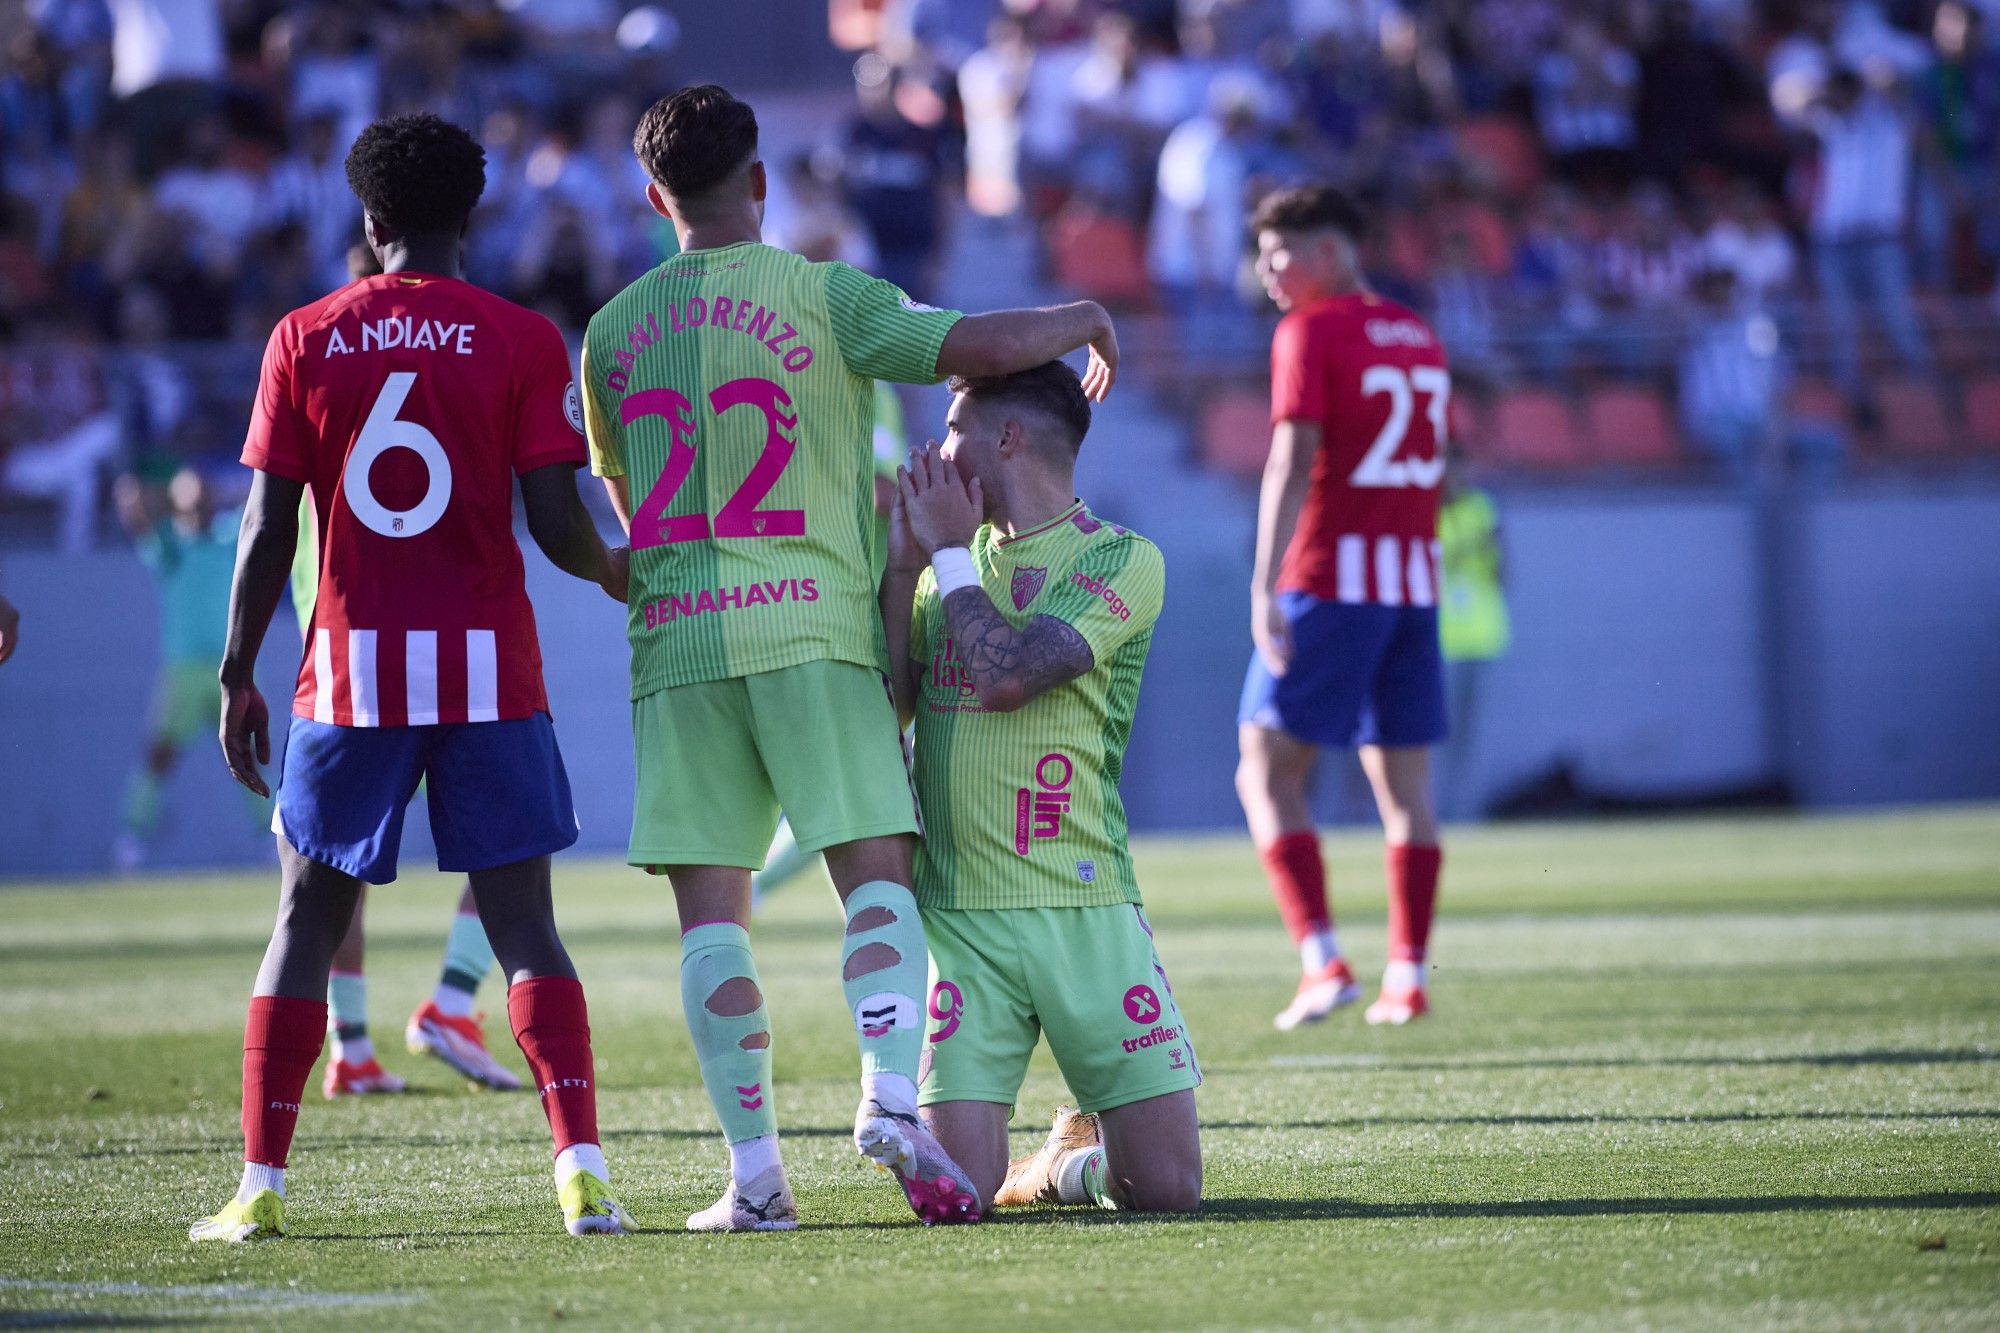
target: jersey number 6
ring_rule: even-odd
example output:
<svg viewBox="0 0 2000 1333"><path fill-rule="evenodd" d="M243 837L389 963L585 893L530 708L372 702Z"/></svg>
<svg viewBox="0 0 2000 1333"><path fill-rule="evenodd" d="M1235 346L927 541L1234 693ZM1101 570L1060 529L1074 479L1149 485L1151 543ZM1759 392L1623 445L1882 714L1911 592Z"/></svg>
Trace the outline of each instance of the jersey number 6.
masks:
<svg viewBox="0 0 2000 1333"><path fill-rule="evenodd" d="M630 395L622 404L621 421L626 425L650 415L664 418L670 430L669 454L657 482L632 516L631 547L639 549L709 538L801 537L807 529L804 509L758 509L791 461L797 442L783 432L797 430L798 418L784 389L773 381L749 376L720 385L709 393L708 402L718 417L736 406L758 407L766 419L764 449L737 490L725 501L712 520L706 513L665 514L691 474L696 460L695 426L691 402L673 389L655 388Z"/></svg>

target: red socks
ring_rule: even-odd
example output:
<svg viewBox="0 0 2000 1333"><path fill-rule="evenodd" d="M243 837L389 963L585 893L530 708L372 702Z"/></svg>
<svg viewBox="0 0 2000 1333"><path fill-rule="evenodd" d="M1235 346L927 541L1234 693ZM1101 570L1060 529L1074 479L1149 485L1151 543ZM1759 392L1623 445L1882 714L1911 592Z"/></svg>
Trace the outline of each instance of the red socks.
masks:
<svg viewBox="0 0 2000 1333"><path fill-rule="evenodd" d="M325 1041L328 1006L324 1001L277 996L252 997L244 1033L241 1115L246 1161L281 1168L286 1165L305 1087Z"/></svg>
<svg viewBox="0 0 2000 1333"><path fill-rule="evenodd" d="M1310 829L1283 835L1262 850L1260 854L1284 923L1295 943L1301 942L1314 932L1331 926L1331 915L1327 901L1324 866L1316 832Z"/></svg>
<svg viewBox="0 0 2000 1333"><path fill-rule="evenodd" d="M594 1071L584 992L577 979L564 977L536 977L512 985L508 993L508 1012L513 1033L534 1077L558 1154L574 1145L599 1143L595 1103Z"/></svg>
<svg viewBox="0 0 2000 1333"><path fill-rule="evenodd" d="M1422 962L1425 956L1435 908L1442 856L1437 846L1389 845L1386 850L1389 956L1392 962Z"/></svg>

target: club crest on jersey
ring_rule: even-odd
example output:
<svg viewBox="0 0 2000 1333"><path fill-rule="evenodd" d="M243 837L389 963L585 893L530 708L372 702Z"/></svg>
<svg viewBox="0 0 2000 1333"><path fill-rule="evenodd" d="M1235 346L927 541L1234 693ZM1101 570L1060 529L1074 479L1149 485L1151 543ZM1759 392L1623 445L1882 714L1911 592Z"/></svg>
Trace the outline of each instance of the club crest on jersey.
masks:
<svg viewBox="0 0 2000 1333"><path fill-rule="evenodd" d="M1013 601L1018 610L1024 610L1035 600L1045 583L1048 571L1046 567L1022 567L1016 569L1013 575L1011 589Z"/></svg>

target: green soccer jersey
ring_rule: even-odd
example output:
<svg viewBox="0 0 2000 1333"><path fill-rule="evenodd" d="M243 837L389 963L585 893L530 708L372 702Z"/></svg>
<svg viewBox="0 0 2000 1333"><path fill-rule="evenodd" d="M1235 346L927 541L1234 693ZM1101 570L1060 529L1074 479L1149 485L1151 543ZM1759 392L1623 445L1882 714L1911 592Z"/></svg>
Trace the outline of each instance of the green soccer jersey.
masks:
<svg viewBox="0 0 2000 1333"><path fill-rule="evenodd" d="M632 555L628 621L634 700L665 687L765 672L813 660L838 660L887 669L873 570L875 380L933 383L939 349L959 314L916 304L893 285L839 263L816 263L762 244L742 243L678 255L631 285L591 320L584 343L583 412L595 472L628 478Z"/></svg>
<svg viewBox="0 0 2000 1333"><path fill-rule="evenodd" d="M1158 548L1144 538L1095 517L1080 502L1055 519L1008 539L983 526L971 547L973 562L994 605L1018 628L1040 614L1059 618L1075 628L1093 650L1094 668L1008 714L985 710L967 678L930 570L920 579L913 613L910 653L919 675L915 723L915 777L926 828L916 868L916 895L926 907L964 909L1100 906L1139 902L1119 782L1145 661L1164 596L1165 570Z"/></svg>

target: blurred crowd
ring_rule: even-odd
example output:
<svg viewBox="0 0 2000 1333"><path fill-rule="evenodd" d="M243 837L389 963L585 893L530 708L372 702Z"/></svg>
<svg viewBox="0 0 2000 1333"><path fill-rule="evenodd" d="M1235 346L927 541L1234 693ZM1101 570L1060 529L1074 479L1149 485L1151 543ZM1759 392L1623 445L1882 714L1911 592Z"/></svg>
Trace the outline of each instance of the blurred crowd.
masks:
<svg viewBox="0 0 2000 1333"><path fill-rule="evenodd" d="M1367 257L1379 288L1430 313L1464 371L1496 382L1682 364L1683 419L1693 431L1767 408L1793 341L1817 338L1832 377L1860 412L1869 411L1870 355L1928 375L1937 361L1922 299L1991 294L2000 238L2000 0L828 0L831 35L855 49L853 104L777 162L770 233L779 243L868 265L924 299L942 299L940 263L959 215L1031 223L1043 278L1176 318L1251 321L1261 302L1246 279L1245 205L1271 185L1317 176L1349 184L1381 219ZM240 423L207 419L197 345L259 345L278 315L344 281L366 257L342 168L346 144L372 117L424 106L476 128L489 153L489 184L467 252L469 276L575 328L631 275L672 249L671 231L646 208L629 136L640 107L679 81L673 5L620 0L27 0L0 67L0 490L54 500L72 541L102 505L95 475L119 458L218 447Z"/></svg>

